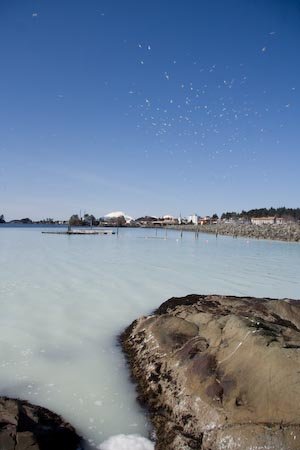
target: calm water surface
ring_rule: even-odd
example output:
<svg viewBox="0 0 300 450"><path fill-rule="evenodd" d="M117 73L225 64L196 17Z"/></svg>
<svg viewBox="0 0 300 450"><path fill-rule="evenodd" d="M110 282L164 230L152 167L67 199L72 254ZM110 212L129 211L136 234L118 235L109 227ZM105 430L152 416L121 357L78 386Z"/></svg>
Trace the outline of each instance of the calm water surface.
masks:
<svg viewBox="0 0 300 450"><path fill-rule="evenodd" d="M20 397L49 408L62 415L75 426L91 445L97 447L107 438L121 433L147 435L148 427L143 414L135 402L134 387L130 384L123 356L116 344L116 337L133 319L146 314L172 296L181 296L192 293L206 293L300 298L300 244L251 240L201 234L196 241L192 233L184 233L182 241L178 232L168 231L168 240L144 238L155 237L155 230L135 229L121 229L119 236L65 236L41 234L41 228L23 227L0 227L0 394Z"/></svg>

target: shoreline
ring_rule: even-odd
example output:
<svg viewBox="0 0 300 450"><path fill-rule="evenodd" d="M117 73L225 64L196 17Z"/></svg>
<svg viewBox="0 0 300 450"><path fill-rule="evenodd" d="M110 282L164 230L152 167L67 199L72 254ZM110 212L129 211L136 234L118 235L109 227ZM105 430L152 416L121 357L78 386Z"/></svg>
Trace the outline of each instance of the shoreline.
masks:
<svg viewBox="0 0 300 450"><path fill-rule="evenodd" d="M300 225L297 224L267 225L239 224L231 223L220 223L218 224L210 224L195 226L197 225L169 225L164 228L180 231L185 231L197 233L203 233L219 235L226 236L231 236L235 238L239 237L251 239L258 239L271 240L296 243L300 242Z"/></svg>
<svg viewBox="0 0 300 450"><path fill-rule="evenodd" d="M300 242L300 224L296 223L287 224L261 225L230 223L223 223L199 225L171 225L153 226L149 223L148 225L138 225L134 224L118 226L112 224L108 225L95 226L91 229L98 235L97 231L107 229L105 228L118 229L153 229L163 231L169 230L184 231L196 233L211 234L226 236L232 236L234 239L240 237L250 239L255 239L272 240L276 241L296 243ZM66 225L46 224L10 224L0 224L0 228L53 228L64 229L68 227ZM89 226L82 226L83 231L84 229L91 230ZM61 232L55 232L58 234L68 234ZM82 231L77 234L84 234Z"/></svg>

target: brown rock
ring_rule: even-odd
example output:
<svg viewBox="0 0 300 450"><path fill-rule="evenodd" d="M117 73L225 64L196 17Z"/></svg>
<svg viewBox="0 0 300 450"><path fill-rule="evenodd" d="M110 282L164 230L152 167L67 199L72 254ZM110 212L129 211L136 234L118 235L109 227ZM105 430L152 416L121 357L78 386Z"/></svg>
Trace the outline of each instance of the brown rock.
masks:
<svg viewBox="0 0 300 450"><path fill-rule="evenodd" d="M44 408L33 405L25 401L0 397L0 450L79 450L81 440L72 426L64 421L61 417Z"/></svg>
<svg viewBox="0 0 300 450"><path fill-rule="evenodd" d="M123 348L128 357L133 376L138 384L139 398L148 409L157 435L156 450L263 450L300 450L300 303L292 300L278 300L216 296L200 296L192 295L184 298L173 298L166 302L151 316L137 320L125 331L121 338Z"/></svg>
<svg viewBox="0 0 300 450"><path fill-rule="evenodd" d="M14 426L10 425L3 425L0 421L0 450L13 450L15 449L16 441L16 430Z"/></svg>

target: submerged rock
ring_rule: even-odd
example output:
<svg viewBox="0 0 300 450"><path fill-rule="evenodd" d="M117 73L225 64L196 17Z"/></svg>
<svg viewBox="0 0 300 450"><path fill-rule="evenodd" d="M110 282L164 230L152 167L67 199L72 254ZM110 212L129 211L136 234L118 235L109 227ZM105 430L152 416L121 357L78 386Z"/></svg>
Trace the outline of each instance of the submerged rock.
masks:
<svg viewBox="0 0 300 450"><path fill-rule="evenodd" d="M38 406L33 405L25 401L3 397L0 397L0 450L76 450L80 449L80 439L75 430L70 424L65 422L61 417L46 409Z"/></svg>
<svg viewBox="0 0 300 450"><path fill-rule="evenodd" d="M293 300L280 300L228 297L214 295L206 296L191 295L184 298L174 298L167 301L151 316L138 319L121 336L122 346L127 355L133 376L138 385L139 399L148 409L157 437L156 450L263 450L300 450L300 302Z"/></svg>

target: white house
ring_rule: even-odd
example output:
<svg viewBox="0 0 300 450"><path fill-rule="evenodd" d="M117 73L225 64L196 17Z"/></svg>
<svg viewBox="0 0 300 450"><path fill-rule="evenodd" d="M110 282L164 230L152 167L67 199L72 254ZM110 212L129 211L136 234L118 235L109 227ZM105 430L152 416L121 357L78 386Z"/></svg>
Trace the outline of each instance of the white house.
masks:
<svg viewBox="0 0 300 450"><path fill-rule="evenodd" d="M277 223L276 222L276 217L274 216L270 216L272 217L263 217L251 218L251 223L255 225L273 224Z"/></svg>
<svg viewBox="0 0 300 450"><path fill-rule="evenodd" d="M198 216L195 212L193 215L188 216L188 223L192 222L194 225L198 225Z"/></svg>
<svg viewBox="0 0 300 450"><path fill-rule="evenodd" d="M164 215L163 218L163 220L174 220L174 217L171 215Z"/></svg>

